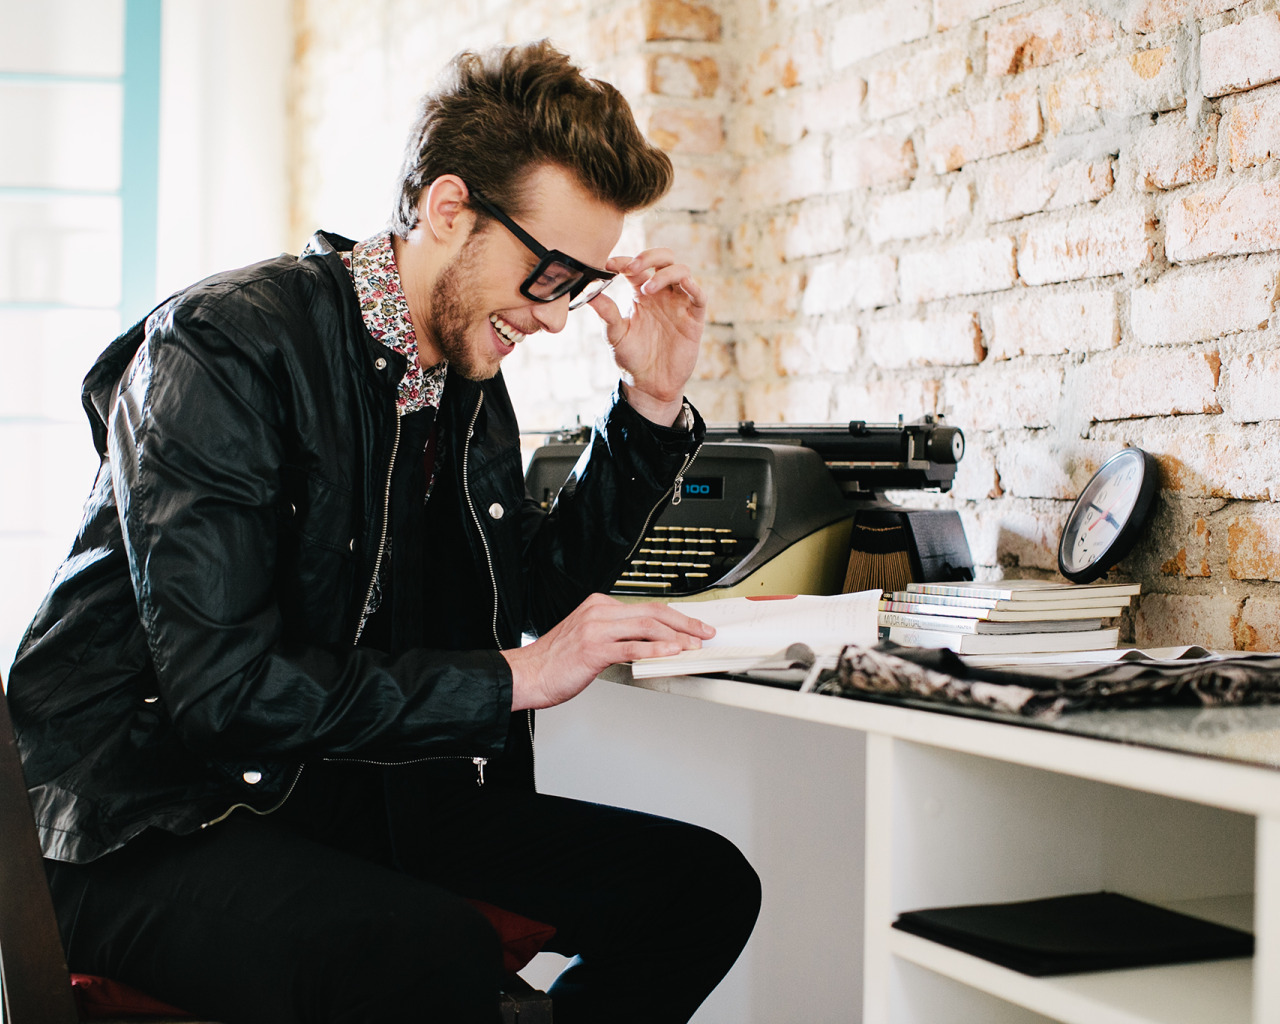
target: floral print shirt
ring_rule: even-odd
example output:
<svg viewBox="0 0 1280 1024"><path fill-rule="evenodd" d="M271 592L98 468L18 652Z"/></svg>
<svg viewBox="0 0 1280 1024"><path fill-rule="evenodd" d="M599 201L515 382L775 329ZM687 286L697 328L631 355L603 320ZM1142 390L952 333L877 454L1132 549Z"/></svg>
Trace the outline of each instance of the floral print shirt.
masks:
<svg viewBox="0 0 1280 1024"><path fill-rule="evenodd" d="M408 360L408 368L399 385L398 402L401 413L406 414L429 408L438 408L447 373L447 359L425 369L419 366L417 339L392 248L390 229L356 244L351 252L340 254L353 279L364 323L371 336Z"/></svg>

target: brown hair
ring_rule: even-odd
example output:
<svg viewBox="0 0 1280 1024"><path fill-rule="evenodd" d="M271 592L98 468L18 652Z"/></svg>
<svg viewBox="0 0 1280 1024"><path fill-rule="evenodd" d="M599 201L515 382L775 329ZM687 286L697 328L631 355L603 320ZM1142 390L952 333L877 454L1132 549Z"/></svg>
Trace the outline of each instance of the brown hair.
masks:
<svg viewBox="0 0 1280 1024"><path fill-rule="evenodd" d="M626 213L652 204L671 187L673 172L669 157L642 136L627 101L613 85L586 76L546 40L510 47L498 47L479 53L464 50L451 61L434 90L423 97L407 146L391 228L403 238L418 223L417 203L423 190L442 174L456 174L495 205L515 216L522 210L524 197L521 192L528 171L540 164L556 164L571 172L590 195Z"/></svg>

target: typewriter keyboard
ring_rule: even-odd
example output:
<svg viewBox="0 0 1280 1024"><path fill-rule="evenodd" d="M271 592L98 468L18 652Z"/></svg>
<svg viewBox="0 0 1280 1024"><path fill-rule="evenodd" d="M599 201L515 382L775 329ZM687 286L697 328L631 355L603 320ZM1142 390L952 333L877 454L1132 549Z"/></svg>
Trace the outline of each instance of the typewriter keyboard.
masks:
<svg viewBox="0 0 1280 1024"><path fill-rule="evenodd" d="M615 583L614 592L634 593L686 594L699 590L716 582L738 564L755 543L755 538L735 536L728 528L688 526L659 526L654 527L639 545L628 567Z"/></svg>

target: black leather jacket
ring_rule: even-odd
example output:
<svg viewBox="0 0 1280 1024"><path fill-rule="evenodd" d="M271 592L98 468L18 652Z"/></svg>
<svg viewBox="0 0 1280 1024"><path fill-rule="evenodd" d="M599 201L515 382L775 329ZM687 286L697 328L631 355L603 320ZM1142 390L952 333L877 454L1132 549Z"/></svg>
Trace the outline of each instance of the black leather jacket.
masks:
<svg viewBox="0 0 1280 1024"><path fill-rule="evenodd" d="M83 398L102 463L75 542L21 645L8 684L12 713L46 857L84 862L118 847L148 827L191 832L242 806L264 814L284 802L308 759L333 758L396 764L486 758L517 760L510 776L526 783L533 720L511 714L511 673L499 652L551 627L592 591L608 588L703 432L654 428L616 395L553 511L546 513L525 494L516 421L501 376L481 384L450 376L438 416L437 482L425 516L429 574L401 609L384 650L360 646L360 626L373 578L389 557L384 540L390 479L401 433L394 395L406 361L367 335L347 271L336 254L351 242L317 234L307 255L281 258L209 279L167 301L103 352L85 380Z"/></svg>

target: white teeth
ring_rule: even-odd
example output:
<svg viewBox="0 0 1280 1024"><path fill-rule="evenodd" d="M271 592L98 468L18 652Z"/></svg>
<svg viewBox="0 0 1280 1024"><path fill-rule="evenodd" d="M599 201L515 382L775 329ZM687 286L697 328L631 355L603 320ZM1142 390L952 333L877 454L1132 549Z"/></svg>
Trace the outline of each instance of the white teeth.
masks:
<svg viewBox="0 0 1280 1024"><path fill-rule="evenodd" d="M491 323L502 337L509 343L514 345L519 343L524 340L525 336L495 314L491 314L489 318Z"/></svg>

